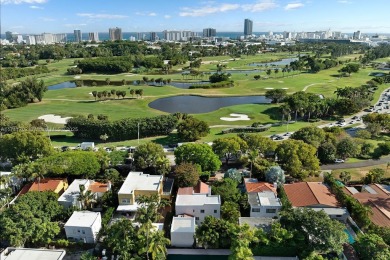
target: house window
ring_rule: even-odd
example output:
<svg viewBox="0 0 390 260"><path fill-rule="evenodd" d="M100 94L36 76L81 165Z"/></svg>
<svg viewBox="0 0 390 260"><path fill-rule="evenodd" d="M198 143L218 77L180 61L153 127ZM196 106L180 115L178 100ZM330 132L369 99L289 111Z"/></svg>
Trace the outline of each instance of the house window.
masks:
<svg viewBox="0 0 390 260"><path fill-rule="evenodd" d="M337 218L341 218L343 216L341 215L336 215Z"/></svg>
<svg viewBox="0 0 390 260"><path fill-rule="evenodd" d="M82 234L85 234L85 232L86 231L82 230Z"/></svg>
<svg viewBox="0 0 390 260"><path fill-rule="evenodd" d="M122 199L122 203L130 203L130 199Z"/></svg>
<svg viewBox="0 0 390 260"><path fill-rule="evenodd" d="M80 233L80 230L77 230L78 233Z"/></svg>
<svg viewBox="0 0 390 260"><path fill-rule="evenodd" d="M200 213L204 213L205 211L204 210L200 210Z"/></svg>
<svg viewBox="0 0 390 260"><path fill-rule="evenodd" d="M276 209L266 209L266 213L276 213Z"/></svg>
<svg viewBox="0 0 390 260"><path fill-rule="evenodd" d="M218 211L216 210L214 210L214 213L218 213Z"/></svg>
<svg viewBox="0 0 390 260"><path fill-rule="evenodd" d="M252 212L260 212L260 208L252 208Z"/></svg>
<svg viewBox="0 0 390 260"><path fill-rule="evenodd" d="M199 220L199 217L196 217L195 220Z"/></svg>

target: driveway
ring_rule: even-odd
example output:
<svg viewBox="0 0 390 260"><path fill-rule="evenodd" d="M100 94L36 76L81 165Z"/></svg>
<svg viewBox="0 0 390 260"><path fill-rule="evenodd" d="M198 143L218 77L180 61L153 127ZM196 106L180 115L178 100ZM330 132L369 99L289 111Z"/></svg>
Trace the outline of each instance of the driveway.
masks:
<svg viewBox="0 0 390 260"><path fill-rule="evenodd" d="M371 159L360 162L350 163L343 163L335 164L323 165L321 166L321 170L332 170L341 169L358 168L372 166L383 164L388 164L386 163L390 162L390 156L386 156L376 160Z"/></svg>

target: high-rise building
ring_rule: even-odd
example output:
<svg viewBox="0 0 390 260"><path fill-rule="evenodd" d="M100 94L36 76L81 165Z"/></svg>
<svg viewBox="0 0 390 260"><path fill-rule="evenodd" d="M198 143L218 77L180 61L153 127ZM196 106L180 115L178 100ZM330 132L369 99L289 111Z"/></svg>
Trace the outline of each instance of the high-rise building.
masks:
<svg viewBox="0 0 390 260"><path fill-rule="evenodd" d="M117 27L113 28L111 28L109 29L109 33L110 39L111 41L122 40L122 29Z"/></svg>
<svg viewBox="0 0 390 260"><path fill-rule="evenodd" d="M181 31L169 31L165 30L164 32L163 30L164 39L168 41L181 41L181 35L182 35Z"/></svg>
<svg viewBox="0 0 390 260"><path fill-rule="evenodd" d="M99 37L97 32L89 32L88 35L88 41L93 42L97 42L99 41Z"/></svg>
<svg viewBox="0 0 390 260"><path fill-rule="evenodd" d="M245 19L244 22L244 35L247 36L252 35L253 29L253 21L249 19Z"/></svg>
<svg viewBox="0 0 390 260"><path fill-rule="evenodd" d="M156 32L150 32L150 41L155 42L153 41L157 41L158 37Z"/></svg>
<svg viewBox="0 0 390 260"><path fill-rule="evenodd" d="M353 33L353 39L357 39L357 40L361 39L361 32L359 31L357 31Z"/></svg>
<svg viewBox="0 0 390 260"><path fill-rule="evenodd" d="M13 33L11 31L7 31L6 33L5 31L6 41L7 39L10 43L13 42Z"/></svg>
<svg viewBox="0 0 390 260"><path fill-rule="evenodd" d="M54 34L53 37L53 42L56 43L66 43L67 41L67 35L64 33L60 33L58 34Z"/></svg>
<svg viewBox="0 0 390 260"><path fill-rule="evenodd" d="M204 29L203 30L203 37L215 37L216 35L216 29L212 28L206 28Z"/></svg>
<svg viewBox="0 0 390 260"><path fill-rule="evenodd" d="M74 30L74 42L77 42L78 43L82 41L82 37L81 30Z"/></svg>
<svg viewBox="0 0 390 260"><path fill-rule="evenodd" d="M141 32L138 32L136 35L137 40L139 41L143 41L145 36L145 34Z"/></svg>

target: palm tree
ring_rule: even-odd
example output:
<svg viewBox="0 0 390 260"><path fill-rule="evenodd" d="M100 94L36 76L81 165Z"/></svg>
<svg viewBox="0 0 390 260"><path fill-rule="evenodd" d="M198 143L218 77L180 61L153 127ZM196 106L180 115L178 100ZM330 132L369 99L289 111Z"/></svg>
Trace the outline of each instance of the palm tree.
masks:
<svg viewBox="0 0 390 260"><path fill-rule="evenodd" d="M256 150L251 150L250 152L249 150L248 157L248 158L251 164L250 172L250 176L248 177L252 178L252 174L253 164L256 159L259 155L258 151Z"/></svg>
<svg viewBox="0 0 390 260"><path fill-rule="evenodd" d="M156 231L151 234L150 241L146 241L148 242L147 249L147 257L150 252L152 259L166 259L166 257L167 251L166 246L170 244L170 240L165 237L163 232L161 231Z"/></svg>
<svg viewBox="0 0 390 260"><path fill-rule="evenodd" d="M95 193L94 193L89 190L85 191L85 187L84 185L80 185L79 188L80 190L78 198L78 201L80 201L82 210L83 209L87 209L92 207L92 203L95 202Z"/></svg>
<svg viewBox="0 0 390 260"><path fill-rule="evenodd" d="M28 166L27 171L30 172L31 176L32 177L36 180L38 181L38 191L40 191L40 183L41 179L43 179L45 174L44 170L44 166L41 164L33 164L29 163Z"/></svg>

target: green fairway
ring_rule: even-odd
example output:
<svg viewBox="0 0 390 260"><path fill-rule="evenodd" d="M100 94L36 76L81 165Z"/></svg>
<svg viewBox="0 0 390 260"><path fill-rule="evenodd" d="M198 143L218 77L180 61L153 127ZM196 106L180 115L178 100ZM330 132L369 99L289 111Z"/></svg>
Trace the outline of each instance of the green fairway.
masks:
<svg viewBox="0 0 390 260"><path fill-rule="evenodd" d="M334 96L334 91L339 87L349 86L354 87L360 86L372 78L369 74L376 70L370 67L361 68L358 73L354 73L349 77L338 77L338 71L343 65L323 71L315 74L303 72L279 73L268 76L264 72L252 73L232 73L231 78L236 84L231 88L209 89L183 89L170 86L155 86L139 85L113 86L113 85L94 87L85 86L77 88L53 90L47 91L42 102L31 104L25 107L7 110L3 112L13 120L27 122L46 114L51 114L74 117L78 115L99 114L107 115L111 121L123 118L134 118L160 115L166 113L151 108L147 105L158 98L179 95L228 96L261 95L269 89L286 89L289 94L299 91L304 91L321 94L327 97ZM195 117L205 121L211 126L218 127L212 129L211 134L201 141L210 141L220 136L221 130L235 125L248 126L255 122L259 122L263 124L275 123L281 120L276 105L256 104L245 104L226 107L207 113L194 115ZM256 69L247 64L254 62L274 61L293 56L288 53L277 53L248 56L243 56L239 59L233 59L229 56L211 57L202 58L203 63L199 71L215 71L218 63L226 65L225 69ZM160 77L174 81L198 81L202 79L187 79L179 73L167 75L139 75L127 73L113 75L91 74L84 74L77 76L80 80L104 80L108 78L112 81L120 81L124 79L129 82L140 80L145 76L150 79ZM56 70L39 76L47 85L51 85L75 79L75 76L66 75L66 69L74 65L74 59L65 59L58 62L49 62L48 67ZM92 91L110 91L114 89L127 91L125 98L108 98L104 100L96 100L92 95ZM288 130L286 125L275 127L261 134L268 135L289 131L294 131L309 124L304 121L289 125ZM220 117L228 117L232 112L249 115L250 121L222 121ZM374 95L373 104L377 101L381 92L390 86L390 84L379 85ZM129 89L143 89L143 98L132 97ZM345 60L359 58L357 54L341 57ZM255 80L253 75L261 75L261 80ZM178 65L175 69L182 69ZM318 122L317 125L325 122Z"/></svg>

